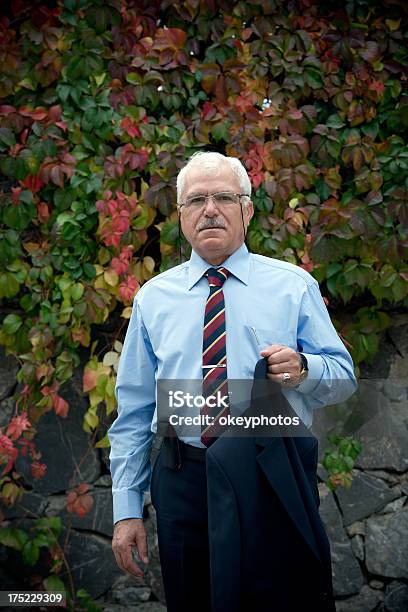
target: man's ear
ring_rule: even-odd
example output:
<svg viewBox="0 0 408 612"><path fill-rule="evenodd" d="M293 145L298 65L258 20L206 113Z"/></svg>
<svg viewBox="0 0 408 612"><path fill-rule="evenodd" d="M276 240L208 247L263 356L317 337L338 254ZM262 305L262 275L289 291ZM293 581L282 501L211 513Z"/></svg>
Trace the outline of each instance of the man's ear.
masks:
<svg viewBox="0 0 408 612"><path fill-rule="evenodd" d="M248 204L247 204L245 208L247 211L247 226L248 226L254 214L254 209L253 202L250 200Z"/></svg>

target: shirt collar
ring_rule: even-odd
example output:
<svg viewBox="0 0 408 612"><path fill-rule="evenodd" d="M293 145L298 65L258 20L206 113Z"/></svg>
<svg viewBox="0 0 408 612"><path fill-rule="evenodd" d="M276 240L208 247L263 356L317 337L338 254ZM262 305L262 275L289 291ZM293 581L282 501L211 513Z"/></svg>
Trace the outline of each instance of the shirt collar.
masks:
<svg viewBox="0 0 408 612"><path fill-rule="evenodd" d="M239 248L224 261L221 265L225 267L237 278L245 284L248 284L250 260L249 252L244 242ZM188 290L190 290L201 278L211 265L193 250L192 250L189 262L189 269ZM212 266L216 268L220 266Z"/></svg>

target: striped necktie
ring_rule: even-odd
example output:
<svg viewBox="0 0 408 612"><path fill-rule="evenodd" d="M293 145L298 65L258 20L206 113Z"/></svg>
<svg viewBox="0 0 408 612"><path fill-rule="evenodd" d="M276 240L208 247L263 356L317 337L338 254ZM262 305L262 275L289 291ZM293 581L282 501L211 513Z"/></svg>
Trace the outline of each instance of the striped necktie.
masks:
<svg viewBox="0 0 408 612"><path fill-rule="evenodd" d="M226 268L221 267L217 269L211 267L206 273L210 288L205 309L203 340L203 355L202 359L203 375L203 386L202 393L205 398L211 395L217 396L217 392L222 396L226 396L228 392L226 346L225 304L224 300L223 285L230 273ZM208 425L202 425L201 432L201 440L208 448L225 428L217 420L222 416L228 416L230 407L209 406L205 405L200 410L200 415L208 415L215 420Z"/></svg>

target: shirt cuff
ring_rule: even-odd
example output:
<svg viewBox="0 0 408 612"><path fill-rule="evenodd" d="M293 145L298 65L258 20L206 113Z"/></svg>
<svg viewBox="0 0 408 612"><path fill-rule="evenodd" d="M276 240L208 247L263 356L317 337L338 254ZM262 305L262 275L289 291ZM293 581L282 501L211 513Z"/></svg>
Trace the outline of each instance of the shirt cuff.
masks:
<svg viewBox="0 0 408 612"><path fill-rule="evenodd" d="M324 368L323 358L319 355L305 353L302 351L306 358L308 363L308 374L307 378L296 387L295 386L295 390L305 394L310 393L316 388L319 383L321 379L323 374Z"/></svg>
<svg viewBox="0 0 408 612"><path fill-rule="evenodd" d="M120 520L134 518L143 518L144 494L140 492L127 489L113 492L113 520L114 524Z"/></svg>

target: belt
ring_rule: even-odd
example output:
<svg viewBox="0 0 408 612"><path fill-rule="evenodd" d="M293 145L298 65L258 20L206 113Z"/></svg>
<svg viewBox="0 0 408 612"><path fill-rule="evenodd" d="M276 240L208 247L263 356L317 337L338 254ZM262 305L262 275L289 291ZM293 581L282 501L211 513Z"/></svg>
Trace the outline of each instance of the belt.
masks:
<svg viewBox="0 0 408 612"><path fill-rule="evenodd" d="M179 439L178 441L179 443L182 455L184 458L202 462L206 462L206 448L202 448L188 444Z"/></svg>

